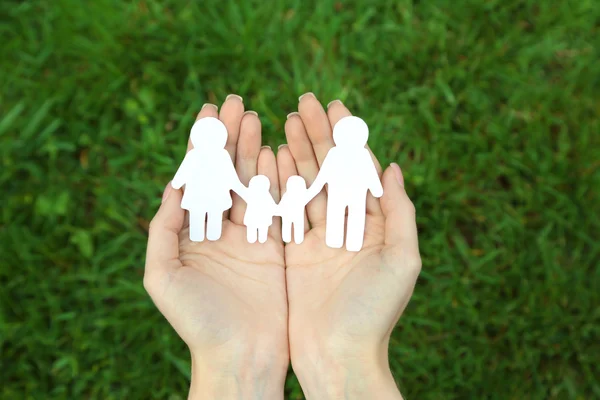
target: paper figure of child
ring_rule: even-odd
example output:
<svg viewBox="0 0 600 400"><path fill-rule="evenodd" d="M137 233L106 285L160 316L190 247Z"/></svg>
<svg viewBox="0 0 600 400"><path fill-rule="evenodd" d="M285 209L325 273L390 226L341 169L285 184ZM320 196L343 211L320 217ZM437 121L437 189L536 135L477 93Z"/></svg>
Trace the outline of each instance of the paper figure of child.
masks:
<svg viewBox="0 0 600 400"><path fill-rule="evenodd" d="M282 197L278 207L278 213L282 218L282 240L287 243L291 242L292 234L292 227L293 225L294 242L298 244L302 243L304 239L305 209L306 204L312 199L308 197L308 192L304 178L297 175L289 177L286 184L286 192Z"/></svg>
<svg viewBox="0 0 600 400"><path fill-rule="evenodd" d="M369 190L374 197L381 197L383 193L383 187L368 149L365 147L369 133L367 124L360 118L353 116L348 116L339 120L333 128L333 139L336 146L329 150L317 176L308 191L308 195L311 199L319 193L326 183L328 187L326 230L326 244L333 248L342 248L344 241L344 228L346 209L348 209L346 236L346 249L350 251L359 251L363 245L366 215L366 197Z"/></svg>
<svg viewBox="0 0 600 400"><path fill-rule="evenodd" d="M194 148L187 153L172 182L173 188L178 189L185 185L185 189L181 204L182 208L189 211L189 236L191 241L200 242L206 238L212 241L217 240L221 237L222 229L222 217L224 212L232 207L231 189L244 199L247 189L239 179L229 153L225 150L228 134L225 126L218 118L208 117L197 120L191 129L190 138Z"/></svg>
<svg viewBox="0 0 600 400"><path fill-rule="evenodd" d="M266 243L268 236L268 231L273 222L273 218L276 214L277 210L277 206L269 191L270 187L270 182L267 176L262 175L258 175L251 178L249 185L244 198L247 202L247 206L243 222L247 229L247 239L249 243L255 243L257 240L261 243Z"/></svg>

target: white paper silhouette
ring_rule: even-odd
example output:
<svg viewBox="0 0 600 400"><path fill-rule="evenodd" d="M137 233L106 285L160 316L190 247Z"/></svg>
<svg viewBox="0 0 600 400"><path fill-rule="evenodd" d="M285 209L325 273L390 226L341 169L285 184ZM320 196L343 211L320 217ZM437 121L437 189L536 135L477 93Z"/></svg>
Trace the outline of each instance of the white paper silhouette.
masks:
<svg viewBox="0 0 600 400"><path fill-rule="evenodd" d="M178 189L185 185L185 190L180 207L189 211L189 236L191 241L200 242L206 238L212 241L217 240L221 237L223 212L232 207L231 189L245 199L247 188L240 182L229 153L224 149L228 136L226 127L219 119L208 117L197 120L191 129L190 138L194 148L187 153L172 182L173 188Z"/></svg>
<svg viewBox="0 0 600 400"><path fill-rule="evenodd" d="M328 153L314 182L308 190L308 198L312 199L321 191L324 185L328 184L327 216L326 225L326 245L333 248L342 248L344 241L344 228L346 209L348 209L346 237L346 249L350 251L359 251L363 246L366 214L366 201L367 191L371 191L373 197L381 197L383 193L383 188L372 159L369 152L365 147L368 137L368 127L362 119L354 116L349 116L341 119L333 128L333 138L336 145Z"/></svg>
<svg viewBox="0 0 600 400"><path fill-rule="evenodd" d="M277 206L269 191L270 187L270 182L267 176L261 175L257 175L250 180L245 199L247 203L247 206L243 222L247 229L247 239L249 243L254 243L258 240L261 244L267 241L269 228L272 224L273 218L276 214L277 210Z"/></svg>
<svg viewBox="0 0 600 400"><path fill-rule="evenodd" d="M294 242L298 244L302 243L304 239L304 212L306 204L311 200L307 189L305 180L301 176L295 175L289 177L286 184L286 192L282 197L278 206L278 213L282 218L282 240L287 243L291 242L292 231L293 226Z"/></svg>
<svg viewBox="0 0 600 400"><path fill-rule="evenodd" d="M225 126L219 119L210 117L197 120L191 130L190 137L193 147L186 155L172 182L174 189L186 186L180 207L189 211L190 228L189 235L191 241L217 240L222 236L222 214L232 206L231 190L235 191L247 204L243 222L247 229L247 240L251 243L267 241L269 228L273 222L273 216L282 216L282 237L285 243L291 242L293 229L294 242L298 244L304 240L305 219L304 212L306 204L328 184L326 232L326 244L333 248L341 248L344 244L344 233L347 208L346 249L350 251L359 251L363 246L366 215L366 200L368 190L376 197L383 196L383 188L370 153L365 147L369 134L367 124L358 117L350 116L341 119L333 128L333 138L336 145L328 153L313 184L307 189L305 180L297 175L289 177L286 186L286 192L277 205L269 192L270 184L268 177L261 175L253 176L247 189L239 179L229 153L225 149L228 134Z"/></svg>

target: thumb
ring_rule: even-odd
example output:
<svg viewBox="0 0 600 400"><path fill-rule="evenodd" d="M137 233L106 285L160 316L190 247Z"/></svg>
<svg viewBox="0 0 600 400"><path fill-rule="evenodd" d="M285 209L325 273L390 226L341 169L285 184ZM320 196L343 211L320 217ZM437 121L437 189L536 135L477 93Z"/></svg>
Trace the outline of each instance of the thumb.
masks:
<svg viewBox="0 0 600 400"><path fill-rule="evenodd" d="M401 250L404 254L419 257L419 253L416 220L415 208L404 188L404 181L400 167L393 162L385 171L382 178L382 182L384 191L380 201L382 210L385 217L385 244L391 248Z"/></svg>
<svg viewBox="0 0 600 400"><path fill-rule="evenodd" d="M150 223L146 257L145 275L148 276L152 274L170 269L181 265L179 258L179 233L182 227L184 221L185 211L180 207L182 196L182 191L174 189L169 182L165 188L162 203L156 214Z"/></svg>

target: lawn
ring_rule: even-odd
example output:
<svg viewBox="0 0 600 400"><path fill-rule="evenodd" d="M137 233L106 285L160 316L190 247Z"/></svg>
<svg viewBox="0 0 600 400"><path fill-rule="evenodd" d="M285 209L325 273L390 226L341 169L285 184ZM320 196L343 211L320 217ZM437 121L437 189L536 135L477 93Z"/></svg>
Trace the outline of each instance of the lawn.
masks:
<svg viewBox="0 0 600 400"><path fill-rule="evenodd" d="M389 356L394 374L407 399L600 399L600 6L596 0L469 0L237 1L4 0L0 1L0 399L185 399L190 365L187 350L143 290L142 279L148 223L158 207L162 190L180 162L194 117L204 102L221 102L230 91L242 95L247 108L257 111L263 124L265 144L275 147L284 141L283 127L287 113L296 110L298 95L311 90L325 103L338 97L371 125L370 145L383 163L398 162L404 170L407 189L417 208L423 269L411 302L393 335ZM285 390L288 399L304 398L291 369Z"/></svg>

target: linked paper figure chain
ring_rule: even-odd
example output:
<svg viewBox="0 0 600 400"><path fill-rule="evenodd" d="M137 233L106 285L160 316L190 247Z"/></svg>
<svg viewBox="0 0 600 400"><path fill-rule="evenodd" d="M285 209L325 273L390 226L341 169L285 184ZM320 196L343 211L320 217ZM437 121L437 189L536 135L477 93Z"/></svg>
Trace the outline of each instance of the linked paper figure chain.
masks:
<svg viewBox="0 0 600 400"><path fill-rule="evenodd" d="M374 197L383 196L383 188L370 154L366 146L369 132L367 124L359 117L349 116L340 120L333 128L333 138L336 146L329 151L313 184L307 189L305 179L299 176L291 176L287 181L285 194L277 205L269 192L270 184L268 177L261 175L254 176L247 187L242 184L236 173L234 165L225 147L227 140L227 129L219 119L210 117L197 120L192 128L190 136L193 147L186 155L172 182L175 189L185 186L181 207L189 211L190 241L218 240L221 236L223 213L232 207L231 189L237 193L247 204L243 222L247 229L248 243L267 242L269 229L276 215L282 218L282 237L285 243L291 243L293 233L294 242L299 245L304 240L305 222L305 206L328 184L327 199L326 244L331 248L341 248L344 244L344 232L347 208L346 249L350 251L359 251L363 244L366 214L366 200L369 190Z"/></svg>

